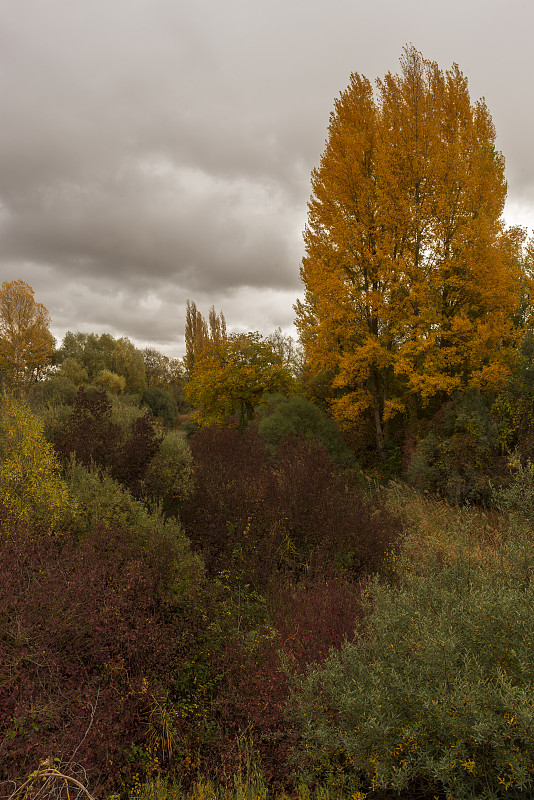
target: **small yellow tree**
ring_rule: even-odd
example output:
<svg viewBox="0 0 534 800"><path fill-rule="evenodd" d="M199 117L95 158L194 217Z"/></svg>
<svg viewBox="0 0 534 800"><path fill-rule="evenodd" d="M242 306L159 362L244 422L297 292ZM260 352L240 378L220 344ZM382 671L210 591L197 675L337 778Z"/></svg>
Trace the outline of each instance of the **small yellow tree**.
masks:
<svg viewBox="0 0 534 800"><path fill-rule="evenodd" d="M8 517L16 521L34 523L48 533L55 532L61 519L65 516L70 506L70 499L66 483L61 479L59 465L52 446L46 441L41 420L24 404L5 393L0 396L0 507Z"/></svg>
<svg viewBox="0 0 534 800"><path fill-rule="evenodd" d="M44 305L35 302L33 289L21 279L9 282L3 281L0 291L0 377L12 389L23 389L41 377L51 362L55 346L55 341L49 330L50 316Z"/></svg>

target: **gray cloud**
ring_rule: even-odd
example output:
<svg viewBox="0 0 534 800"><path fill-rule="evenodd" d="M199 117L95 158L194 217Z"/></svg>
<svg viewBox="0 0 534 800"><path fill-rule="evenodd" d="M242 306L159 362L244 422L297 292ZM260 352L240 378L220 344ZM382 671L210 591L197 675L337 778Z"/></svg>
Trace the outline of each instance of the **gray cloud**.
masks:
<svg viewBox="0 0 534 800"><path fill-rule="evenodd" d="M319 162L334 96L347 85L352 70L372 78L396 69L403 44L410 41L445 68L456 60L469 78L473 98L485 94L507 162L510 221L534 226L534 157L531 146L533 122L529 91L534 59L530 42L534 7L523 0L452 0L448 3L383 0L365 6L349 0L274 0L264 2L200 0L188 5L171 0L80 0L76 4L57 0L0 0L0 96L3 104L0 132L0 278L27 280L51 312L57 337L67 329L105 330L178 353L182 352L185 303L189 297L206 310L213 302L235 329L289 329L293 319L292 303L299 292L300 233L305 222L311 168Z"/></svg>

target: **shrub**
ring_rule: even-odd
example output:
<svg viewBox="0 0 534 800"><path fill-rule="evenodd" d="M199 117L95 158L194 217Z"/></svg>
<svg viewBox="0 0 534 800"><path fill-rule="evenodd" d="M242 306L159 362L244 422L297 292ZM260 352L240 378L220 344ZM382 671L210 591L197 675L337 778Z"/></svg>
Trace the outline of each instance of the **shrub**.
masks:
<svg viewBox="0 0 534 800"><path fill-rule="evenodd" d="M269 457L266 444L252 428L242 433L235 429L212 426L199 430L191 437L190 444L193 459L195 490L191 498L184 504L182 516L186 530L194 546L202 553L209 571L214 575L238 563L240 570L246 560L249 575L255 571L264 576L272 567L276 546L271 535L270 500L275 489L275 478L269 464Z"/></svg>
<svg viewBox="0 0 534 800"><path fill-rule="evenodd" d="M401 585L394 588L373 581L369 587L369 613L364 631L301 680L295 696L296 718L304 743L295 760L310 779L341 773L356 787L367 791L388 790L419 797L448 796L464 800L475 797L500 798L520 797L532 792L534 765L534 740L530 709L534 701L534 585L531 580L534 552L530 537L510 538L500 556L482 558L465 551L454 554L430 553L425 563L405 572Z"/></svg>
<svg viewBox="0 0 534 800"><path fill-rule="evenodd" d="M145 478L149 463L158 451L162 439L156 432L150 412L146 412L140 416L137 408L131 404L116 403L115 408L105 391L88 392L81 386L76 396L71 413L64 423L64 428L53 428L54 442L56 449L66 463L72 455L80 463L87 467L95 465L109 470L112 476L123 483L137 498L145 493Z"/></svg>
<svg viewBox="0 0 534 800"><path fill-rule="evenodd" d="M191 440L196 488L191 500L184 504L183 518L188 534L204 555L209 570L214 574L226 569L240 569L260 590L278 570L290 570L295 574L305 569L329 570L333 564L355 574L378 569L388 549L392 547L401 528L398 522L384 507L372 506L365 502L361 491L347 484L344 476L338 473L326 449L317 443L293 437L285 440L279 445L275 459L271 461L265 442L254 429L241 433L237 430L212 427L197 432Z"/></svg>
<svg viewBox="0 0 534 800"><path fill-rule="evenodd" d="M75 456L77 461L87 466L94 463L106 466L110 463L119 439L120 431L118 425L112 422L111 415L111 403L105 391L89 391L82 385L78 391L73 404L72 411L64 429L56 431L54 446L65 462L71 455Z"/></svg>
<svg viewBox="0 0 534 800"><path fill-rule="evenodd" d="M497 424L491 414L491 398L475 391L471 391L463 395L458 395L445 405L435 417L433 430L419 442L411 456L406 475L410 483L417 488L439 493L450 502L456 503L471 502L488 502L491 495L490 479L500 468L498 453L499 433Z"/></svg>
<svg viewBox="0 0 534 800"><path fill-rule="evenodd" d="M160 388L152 388L144 391L142 397L142 402L151 410L152 414L156 417L162 418L166 426L171 426L178 415L178 406L173 396L167 390Z"/></svg>
<svg viewBox="0 0 534 800"><path fill-rule="evenodd" d="M283 439L291 437L301 437L308 441L316 441L324 446L337 463L348 465L354 465L354 456L342 441L340 437L335 424L320 407L303 397L297 396L286 397L279 394L274 395L266 395L255 411L259 419L258 428L260 435L266 439L274 450Z"/></svg>
<svg viewBox="0 0 534 800"><path fill-rule="evenodd" d="M43 424L39 418L32 414L27 406L4 393L0 398L0 506L7 517L22 522L31 522L51 533L57 529L71 504L67 487L60 475L59 464L52 447L46 440L44 435Z"/></svg>
<svg viewBox="0 0 534 800"><path fill-rule="evenodd" d="M36 410L43 410L50 406L55 406L63 404L70 405L73 401L77 391L75 384L68 378L61 375L51 375L51 376L34 384L29 393L29 401L32 408Z"/></svg>
<svg viewBox="0 0 534 800"><path fill-rule="evenodd" d="M534 465L529 461L523 464L517 450L509 459L509 478L503 484L494 486L492 494L492 503L499 510L520 517L527 521L530 526L534 525Z"/></svg>
<svg viewBox="0 0 534 800"><path fill-rule="evenodd" d="M150 463L159 450L162 439L155 431L151 414L147 412L133 421L124 440L112 455L109 463L111 474L128 488L134 496L139 497L145 494L145 477Z"/></svg>
<svg viewBox="0 0 534 800"><path fill-rule="evenodd" d="M189 541L177 521L165 519L161 511L156 505L150 512L143 503L132 496L129 491L108 475L101 474L71 460L67 470L67 481L76 505L69 527L77 537L82 539L90 535L96 528L125 530L140 546L148 563L155 567L159 564L165 568L160 575L160 590L176 598L187 596L202 578L202 565L200 559L191 552Z"/></svg>
<svg viewBox="0 0 534 800"><path fill-rule="evenodd" d="M274 468L277 480L276 523L288 551L292 551L297 558L297 563L329 572L332 566L355 575L378 570L386 554L394 545L400 530L400 522L378 501L373 505L367 503L360 488L351 486L337 470L326 449L315 441L307 442L301 438L289 437L279 445Z"/></svg>
<svg viewBox="0 0 534 800"><path fill-rule="evenodd" d="M164 437L158 451L152 458L148 466L146 477L146 491L148 495L157 498L161 501L164 513L168 516L179 516L180 507L185 500L190 497L193 490L192 463L192 457L187 441L175 431L170 431Z"/></svg>
<svg viewBox="0 0 534 800"><path fill-rule="evenodd" d="M162 600L159 588L167 570L161 560L147 559L141 542L128 528L93 526L80 543L68 536L59 539L40 537L22 526L12 526L5 539L0 567L0 792L13 791L12 781L30 773L45 758L59 758L63 764L79 764L85 771L88 784L109 794L134 777L150 774L165 764L171 774L180 775L181 712L167 715L167 728L163 729L161 712L176 680L194 657L199 630L203 625L195 599L170 608Z"/></svg>

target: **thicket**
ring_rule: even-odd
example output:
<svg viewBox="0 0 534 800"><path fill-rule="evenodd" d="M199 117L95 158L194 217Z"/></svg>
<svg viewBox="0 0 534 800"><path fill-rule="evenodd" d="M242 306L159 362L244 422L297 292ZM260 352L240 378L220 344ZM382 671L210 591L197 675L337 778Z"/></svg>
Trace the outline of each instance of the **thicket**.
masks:
<svg viewBox="0 0 534 800"><path fill-rule="evenodd" d="M94 793L135 792L142 782L160 775L192 787L199 774L225 785L242 767L246 747L261 761L264 779L273 787L291 786L290 754L300 734L285 717L292 676L353 635L354 619L361 614L359 581L368 570L381 569L399 534L398 521L382 506L371 509L350 475L339 473L324 446L293 437L279 444L274 458L256 429L207 428L194 435L190 448L177 432L161 433L151 418L132 405L116 404L105 391L80 388L70 404L47 407L42 423L25 404L5 396L1 410L0 468L11 474L13 457L31 446L34 456L12 486L17 497L28 497L24 513L14 514L6 496L2 495L0 586L0 767L5 787L16 786L45 758L83 778ZM49 500L50 486L61 493L60 515Z"/></svg>
<svg viewBox="0 0 534 800"><path fill-rule="evenodd" d="M139 800L162 796L179 800L187 797L414 798L520 797L532 792L534 753L529 713L533 680L531 653L534 492L530 413L530 346L527 338L514 372L499 393L471 389L419 410L396 431L374 464L376 484L363 476L355 457L324 410L300 396L264 395L249 424L198 427L188 439L155 402L164 396L117 393L56 374L32 387L26 403L5 394L0 407L0 776L0 793L11 794L33 772L28 799L43 787L45 762L58 768L49 793L68 797L58 774L76 775L95 796ZM410 481L417 491L384 482L392 474Z"/></svg>
<svg viewBox="0 0 534 800"><path fill-rule="evenodd" d="M307 770L309 779L337 781L340 789L373 793L388 789L408 797L498 798L523 797L532 791L534 768L534 735L531 716L534 679L532 570L534 566L534 548L531 529L517 518L502 521L497 540L473 537L475 519L457 515L450 539L427 549L412 541L418 556L416 562L408 548L397 566L398 580L394 586L371 580L364 594L365 628L326 661L299 680L295 698L295 714L302 737L298 755L298 768Z"/></svg>

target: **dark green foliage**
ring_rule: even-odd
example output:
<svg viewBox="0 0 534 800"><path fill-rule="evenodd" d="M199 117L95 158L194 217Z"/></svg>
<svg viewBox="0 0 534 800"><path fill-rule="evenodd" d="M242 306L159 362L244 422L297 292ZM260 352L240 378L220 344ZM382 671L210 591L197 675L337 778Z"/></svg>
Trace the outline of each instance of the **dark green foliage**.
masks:
<svg viewBox="0 0 534 800"><path fill-rule="evenodd" d="M175 431L170 431L163 438L160 448L149 463L145 479L145 489L147 495L160 501L164 512L168 516L179 516L181 505L191 494L193 490L192 461L190 450L185 437L181 436Z"/></svg>
<svg viewBox="0 0 534 800"><path fill-rule="evenodd" d="M424 439L420 440L411 455L406 473L408 479L415 487L437 493L453 503L472 502L488 502L491 495L491 478L500 470L499 455L499 428L491 413L492 398L475 391L457 395L434 416L433 427Z"/></svg>
<svg viewBox="0 0 534 800"><path fill-rule="evenodd" d="M68 378L61 375L52 375L42 381L33 384L29 394L29 401L32 408L38 411L47 408L47 406L55 406L63 404L70 405L74 400L77 390L75 384Z"/></svg>
<svg viewBox="0 0 534 800"><path fill-rule="evenodd" d="M506 452L516 451L523 460L533 458L534 454L534 336L531 332L525 338L522 343L519 362L506 387L499 394L495 401L493 411L499 423L499 432L501 448Z"/></svg>
<svg viewBox="0 0 534 800"><path fill-rule="evenodd" d="M289 436L301 436L307 441L317 441L325 447L338 464L354 465L354 456L341 439L335 424L320 407L303 397L297 396L285 397L279 394L265 396L260 404L256 409L256 414L259 420L258 428L259 432L275 450L282 440Z"/></svg>
<svg viewBox="0 0 534 800"><path fill-rule="evenodd" d="M126 391L140 395L146 387L145 367L142 353L126 338L117 339L106 333L101 335L79 332L75 333L69 332L65 335L62 345L56 353L56 362L59 366L59 372L69 378L77 385L85 383L94 383L104 373L111 373L124 379Z"/></svg>
<svg viewBox="0 0 534 800"><path fill-rule="evenodd" d="M176 402L172 395L166 390L162 388L151 388L144 391L142 397L142 401L151 411L154 416L162 418L164 422L167 426L171 426L178 414L178 407Z"/></svg>

